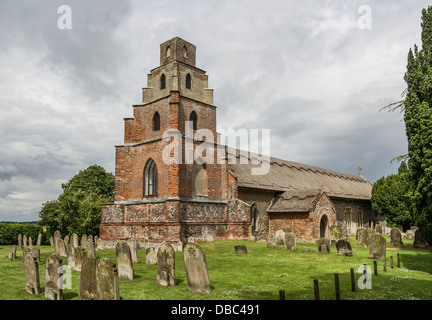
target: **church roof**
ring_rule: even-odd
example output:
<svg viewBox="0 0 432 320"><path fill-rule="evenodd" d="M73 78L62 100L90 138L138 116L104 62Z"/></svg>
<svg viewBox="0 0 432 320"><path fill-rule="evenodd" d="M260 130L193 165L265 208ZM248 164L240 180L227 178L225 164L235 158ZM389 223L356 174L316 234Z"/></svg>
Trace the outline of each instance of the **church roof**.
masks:
<svg viewBox="0 0 432 320"><path fill-rule="evenodd" d="M267 212L278 212L289 213L293 212L298 213L309 212L310 210L314 210L315 206L322 194L320 189L307 189L300 191L296 190L286 191L279 195L275 197Z"/></svg>
<svg viewBox="0 0 432 320"><path fill-rule="evenodd" d="M322 189L330 197L336 197L350 199L367 200L371 199L372 184L360 175L356 175L338 172L295 162L287 161L269 156L270 166L268 174L258 175L252 175L252 169L262 167L260 162L257 166L253 162L255 157L250 157L246 160L240 159L239 150L236 150L236 163L231 165L231 172L236 178L239 187L260 189L274 191L301 191L313 189Z"/></svg>

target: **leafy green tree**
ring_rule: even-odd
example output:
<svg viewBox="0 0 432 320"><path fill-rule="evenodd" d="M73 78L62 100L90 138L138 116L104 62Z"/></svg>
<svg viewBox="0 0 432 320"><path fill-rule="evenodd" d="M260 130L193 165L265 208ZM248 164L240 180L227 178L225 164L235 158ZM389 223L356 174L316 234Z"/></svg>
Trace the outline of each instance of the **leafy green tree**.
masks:
<svg viewBox="0 0 432 320"><path fill-rule="evenodd" d="M101 205L113 201L114 195L114 177L111 173L107 173L101 166L96 165L92 165L85 170L81 171L66 183L62 185L63 193L59 196L58 201L57 217L59 224L62 233L77 233L79 236L85 233L94 235L98 234L101 218Z"/></svg>
<svg viewBox="0 0 432 320"><path fill-rule="evenodd" d="M53 236L54 231L58 229L60 229L60 224L58 218L58 212L59 204L57 200L52 200L54 201L49 201L43 204L43 206L40 212L39 213L40 220L38 221L38 225L47 227L50 232L48 233Z"/></svg>
<svg viewBox="0 0 432 320"><path fill-rule="evenodd" d="M390 175L379 179L374 183L372 190L372 209L381 216L385 216L388 223L394 226L398 225L402 225L404 229L409 229L412 224L411 205L412 207L411 188L408 173L408 169L406 163L402 161L397 174Z"/></svg>
<svg viewBox="0 0 432 320"><path fill-rule="evenodd" d="M407 71L404 78L407 84L405 100L403 101L404 109L404 117L408 142L408 158L409 176L413 187L412 191L413 205L412 209L414 222L419 228L425 240L432 245L432 5L427 8L422 10L422 32L421 36L422 42L422 47L420 51L416 44L413 50L409 49L408 58Z"/></svg>

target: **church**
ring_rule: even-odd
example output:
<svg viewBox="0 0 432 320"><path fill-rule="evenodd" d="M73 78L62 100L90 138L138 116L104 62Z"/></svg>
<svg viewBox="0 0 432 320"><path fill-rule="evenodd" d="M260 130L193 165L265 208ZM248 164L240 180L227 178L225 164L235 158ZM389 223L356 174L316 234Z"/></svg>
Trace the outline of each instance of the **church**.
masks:
<svg viewBox="0 0 432 320"><path fill-rule="evenodd" d="M321 237L329 237L330 226L342 226L345 234L355 233L358 227L372 227L378 220L371 207L371 194L372 186L363 176L343 173L271 157L265 160L269 168L265 174L255 175L251 173L257 168L257 160L264 161L256 155L229 148L220 143L216 129L216 107L213 103L213 90L208 88L208 77L205 71L196 67L196 46L177 37L160 44L160 65L149 72L146 86L142 91L142 103L133 105L133 118L124 118L124 144L115 147L115 198L113 203L102 206L99 244L100 249L114 247L118 239L136 243L138 247L156 247L164 241L171 244L176 250L182 250L182 244L192 237L196 240L217 239L247 239L253 235L257 239L267 239L268 234L289 227L299 240L312 242ZM207 139L209 135L216 137L215 141ZM201 157L189 157L190 153Z"/></svg>

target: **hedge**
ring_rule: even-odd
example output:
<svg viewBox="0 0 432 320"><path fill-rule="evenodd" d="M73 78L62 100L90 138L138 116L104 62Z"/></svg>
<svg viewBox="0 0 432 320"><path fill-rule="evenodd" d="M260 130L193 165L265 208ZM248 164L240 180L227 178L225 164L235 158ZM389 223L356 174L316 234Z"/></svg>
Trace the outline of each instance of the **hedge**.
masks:
<svg viewBox="0 0 432 320"><path fill-rule="evenodd" d="M37 241L39 234L42 234L42 244L49 244L49 237L47 240L47 232L44 232L44 228L42 226L35 224L30 224L8 223L0 223L0 245L11 245L18 244L18 235L21 234L22 236L26 235L27 239L31 236L33 245L35 245Z"/></svg>

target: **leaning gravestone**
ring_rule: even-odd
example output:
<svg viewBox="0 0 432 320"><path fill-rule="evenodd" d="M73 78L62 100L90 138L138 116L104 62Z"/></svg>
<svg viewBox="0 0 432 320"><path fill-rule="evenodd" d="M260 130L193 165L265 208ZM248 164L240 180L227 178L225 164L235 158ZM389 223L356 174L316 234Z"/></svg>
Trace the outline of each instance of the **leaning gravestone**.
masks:
<svg viewBox="0 0 432 320"><path fill-rule="evenodd" d="M276 231L275 235L276 241L276 245L284 245L285 232L283 230L280 230Z"/></svg>
<svg viewBox="0 0 432 320"><path fill-rule="evenodd" d="M157 263L158 267L157 272L157 278L156 276L157 283L163 286L175 286L175 251L170 244L162 243L157 252Z"/></svg>
<svg viewBox="0 0 432 320"><path fill-rule="evenodd" d="M39 271L38 264L36 260L33 256L31 252L26 252L24 255L25 278L26 282L26 291L31 294L36 294L36 295L40 294L40 290Z"/></svg>
<svg viewBox="0 0 432 320"><path fill-rule="evenodd" d="M267 243L267 248L275 248L277 247L277 243L275 235L271 233L268 234Z"/></svg>
<svg viewBox="0 0 432 320"><path fill-rule="evenodd" d="M82 265L80 280L79 296L78 299L81 300L97 300L97 284L96 273L97 259L94 257L86 257Z"/></svg>
<svg viewBox="0 0 432 320"><path fill-rule="evenodd" d="M379 234L373 234L369 242L369 258L372 259L378 259L385 260L386 254L386 241L383 235Z"/></svg>
<svg viewBox="0 0 432 320"><path fill-rule="evenodd" d="M58 239L57 242L57 249L58 251L56 253L63 257L68 257L68 255L66 247L64 240L60 239Z"/></svg>
<svg viewBox="0 0 432 320"><path fill-rule="evenodd" d="M20 233L18 236L18 247L21 248L22 248L22 236Z"/></svg>
<svg viewBox="0 0 432 320"><path fill-rule="evenodd" d="M414 239L413 247L418 248L426 248L427 246L427 245L422 236L420 230L417 229L415 232Z"/></svg>
<svg viewBox="0 0 432 320"><path fill-rule="evenodd" d="M70 265L69 265L73 270L77 271L81 271L82 265L85 258L86 258L85 251L81 246L79 246L73 249L73 253L74 259L72 264Z"/></svg>
<svg viewBox="0 0 432 320"><path fill-rule="evenodd" d="M107 258L97 259L96 268L96 282L97 300L120 300L119 287L118 274L116 266L110 259Z"/></svg>
<svg viewBox="0 0 432 320"><path fill-rule="evenodd" d="M10 260L11 258L11 260L16 258L16 255L17 245L12 245L10 251L9 255L8 256Z"/></svg>
<svg viewBox="0 0 432 320"><path fill-rule="evenodd" d="M317 239L318 250L319 252L330 253L330 240L324 237L321 237L318 241Z"/></svg>
<svg viewBox="0 0 432 320"><path fill-rule="evenodd" d="M188 290L203 293L211 293L211 288L205 255L203 250L198 244L192 243L186 243L183 247L183 256L185 264L188 281Z"/></svg>
<svg viewBox="0 0 432 320"><path fill-rule="evenodd" d="M350 244L349 241L342 239L341 239L336 242L336 247L339 255L342 256L353 256L353 252Z"/></svg>
<svg viewBox="0 0 432 320"><path fill-rule="evenodd" d="M46 256L45 267L45 298L48 300L63 300L63 292L61 280L63 274L62 271L63 263L62 265L62 260L58 255L54 254L50 254Z"/></svg>
<svg viewBox="0 0 432 320"><path fill-rule="evenodd" d="M131 252L129 245L124 241L119 241L117 242L116 247L116 256L117 260L118 276L119 278L133 280L134 278L134 270L132 261Z"/></svg>
<svg viewBox="0 0 432 320"><path fill-rule="evenodd" d="M38 236L36 246L41 246L42 238L42 234L39 233Z"/></svg>
<svg viewBox="0 0 432 320"><path fill-rule="evenodd" d="M390 232L390 236L391 240L390 241L390 245L394 246L398 246L399 247L403 246L402 238L400 229L396 228L392 228Z"/></svg>
<svg viewBox="0 0 432 320"><path fill-rule="evenodd" d="M150 247L146 249L146 264L156 264L157 262L157 256L156 251L154 247Z"/></svg>
<svg viewBox="0 0 432 320"><path fill-rule="evenodd" d="M247 254L247 247L244 245L237 245L233 248L235 248L235 253L238 254Z"/></svg>
<svg viewBox="0 0 432 320"><path fill-rule="evenodd" d="M294 233L290 232L285 232L284 244L287 251L288 250L296 250L296 236Z"/></svg>

